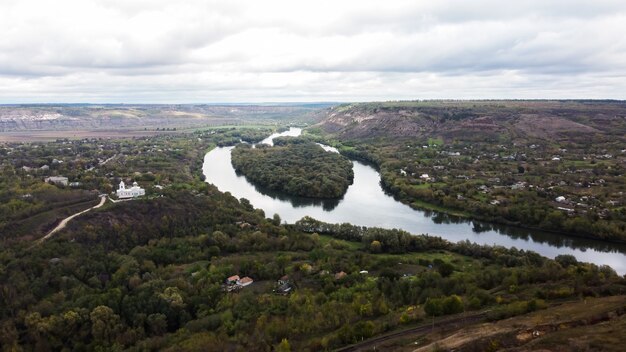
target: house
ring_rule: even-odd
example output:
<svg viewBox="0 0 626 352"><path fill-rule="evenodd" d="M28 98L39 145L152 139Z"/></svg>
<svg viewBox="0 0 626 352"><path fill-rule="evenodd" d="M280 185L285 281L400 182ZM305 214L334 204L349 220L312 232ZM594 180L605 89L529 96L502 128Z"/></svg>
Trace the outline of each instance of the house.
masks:
<svg viewBox="0 0 626 352"><path fill-rule="evenodd" d="M276 286L276 290L275 288L274 293L282 295L286 295L290 293L292 291L293 287L291 284L287 275L285 275L278 280Z"/></svg>
<svg viewBox="0 0 626 352"><path fill-rule="evenodd" d="M281 285L282 285L289 282L289 276L287 275L282 276L278 281L278 284Z"/></svg>
<svg viewBox="0 0 626 352"><path fill-rule="evenodd" d="M66 186L69 184L68 179L67 177L57 176L50 176L52 177L47 177L43 180L47 183L53 183L57 185Z"/></svg>
<svg viewBox="0 0 626 352"><path fill-rule="evenodd" d="M520 181L515 184L510 186L511 189L514 190L524 189L526 186L526 182L522 182Z"/></svg>
<svg viewBox="0 0 626 352"><path fill-rule="evenodd" d="M121 181L119 185L118 190L116 191L118 198L122 199L133 198L145 195L145 189L142 188L138 186L137 182L133 182L133 186L130 188L126 188L126 187L123 181Z"/></svg>
<svg viewBox="0 0 626 352"><path fill-rule="evenodd" d="M336 281L337 280L340 280L346 277L347 275L348 274L343 271L336 273L334 277Z"/></svg>
<svg viewBox="0 0 626 352"><path fill-rule="evenodd" d="M559 196L555 198L555 201L560 203L564 203L566 200L567 199L563 196Z"/></svg>
<svg viewBox="0 0 626 352"><path fill-rule="evenodd" d="M240 290L244 287L249 285L253 283L253 279L249 277L246 277L240 278L239 275L235 275L228 277L225 281L225 283L224 290L228 292L238 291Z"/></svg>
<svg viewBox="0 0 626 352"><path fill-rule="evenodd" d="M285 295L289 294L292 290L292 285L291 287L290 283L285 283L281 285L276 289L273 291L277 294Z"/></svg>
<svg viewBox="0 0 626 352"><path fill-rule="evenodd" d="M226 284L233 285L238 283L240 279L241 278L237 275L233 275L233 276L227 278L226 280Z"/></svg>
<svg viewBox="0 0 626 352"><path fill-rule="evenodd" d="M420 179L427 181L431 179L430 178L428 174L422 174L420 177Z"/></svg>
<svg viewBox="0 0 626 352"><path fill-rule="evenodd" d="M240 280L239 280L238 284L243 287L247 286L253 283L253 279L252 279L249 277L245 277Z"/></svg>

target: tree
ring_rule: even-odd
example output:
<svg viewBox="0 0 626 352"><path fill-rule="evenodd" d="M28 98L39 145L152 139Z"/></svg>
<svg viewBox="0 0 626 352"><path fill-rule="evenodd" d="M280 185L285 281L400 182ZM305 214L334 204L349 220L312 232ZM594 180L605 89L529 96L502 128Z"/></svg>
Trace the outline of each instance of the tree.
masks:
<svg viewBox="0 0 626 352"><path fill-rule="evenodd" d="M380 253L382 249L382 246L380 241L376 240L373 240L370 245L370 249L372 253Z"/></svg>
<svg viewBox="0 0 626 352"><path fill-rule="evenodd" d="M157 335L159 336L164 334L167 330L167 319L165 315L160 313L155 314L150 314L146 319L146 323L149 331L151 335Z"/></svg>
<svg viewBox="0 0 626 352"><path fill-rule="evenodd" d="M121 322L119 315L115 314L113 310L110 307L101 305L94 308L90 314L90 318L92 325L92 334L95 340L105 344L109 346L115 338L124 328Z"/></svg>
<svg viewBox="0 0 626 352"><path fill-rule="evenodd" d="M452 296L445 298L443 304L443 308L444 314L454 314L458 313L463 312L463 303L460 297L456 295L452 295Z"/></svg>
<svg viewBox="0 0 626 352"><path fill-rule="evenodd" d="M567 268L572 265L574 265L578 264L578 262L576 258L572 255L567 254L563 254L555 257L555 261L559 263L562 267Z"/></svg>
<svg viewBox="0 0 626 352"><path fill-rule="evenodd" d="M455 269L453 265L447 262L443 262L437 266L437 270L441 275L443 277L447 277L453 273Z"/></svg>
<svg viewBox="0 0 626 352"><path fill-rule="evenodd" d="M443 307L442 300L440 299L432 298L428 298L424 306L424 310L428 315L433 316L438 316L443 314Z"/></svg>
<svg viewBox="0 0 626 352"><path fill-rule="evenodd" d="M286 338L283 338L280 343L276 345L275 350L277 352L290 352L291 350L290 344Z"/></svg>
<svg viewBox="0 0 626 352"><path fill-rule="evenodd" d="M281 219L279 215L279 213L278 215L277 213L273 215L272 223L277 226L279 226L281 223Z"/></svg>

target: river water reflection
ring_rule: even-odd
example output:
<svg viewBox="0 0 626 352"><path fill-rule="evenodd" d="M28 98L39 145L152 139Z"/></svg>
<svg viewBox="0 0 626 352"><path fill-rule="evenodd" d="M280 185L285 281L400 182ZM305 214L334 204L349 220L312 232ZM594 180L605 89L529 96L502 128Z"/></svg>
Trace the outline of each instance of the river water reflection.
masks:
<svg viewBox="0 0 626 352"><path fill-rule="evenodd" d="M282 220L292 223L307 215L322 221L332 223L351 223L355 225L402 229L415 234L427 234L439 236L453 242L467 240L481 244L505 246L534 251L551 259L560 254L572 254L579 260L613 267L620 274L626 274L626 245L608 243L543 232L462 219L436 212L416 210L396 200L384 191L380 185L380 175L374 168L359 161L353 161L354 182L340 200L318 200L289 196L257 187L248 182L244 176L237 175L231 164L231 151L233 147L218 147L207 153L204 159L203 172L208 183L213 183L221 192L229 192L237 198L246 198L257 208L263 209L267 217L278 213ZM288 131L270 136L261 143L271 144L271 139L280 136L296 136L300 134L300 129L293 128Z"/></svg>

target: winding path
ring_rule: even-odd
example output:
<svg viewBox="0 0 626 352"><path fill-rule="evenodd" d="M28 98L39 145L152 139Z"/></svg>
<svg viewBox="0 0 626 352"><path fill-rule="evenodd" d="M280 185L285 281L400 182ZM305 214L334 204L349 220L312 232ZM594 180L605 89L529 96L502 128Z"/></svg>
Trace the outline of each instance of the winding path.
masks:
<svg viewBox="0 0 626 352"><path fill-rule="evenodd" d="M106 196L100 196L101 199L99 204L96 205L80 212L74 214L62 220L56 227L43 237L36 242L40 243L46 240L52 236L57 232L63 229L67 224L70 221L76 217L81 215L93 209L99 208L99 207L103 206L106 201Z"/></svg>

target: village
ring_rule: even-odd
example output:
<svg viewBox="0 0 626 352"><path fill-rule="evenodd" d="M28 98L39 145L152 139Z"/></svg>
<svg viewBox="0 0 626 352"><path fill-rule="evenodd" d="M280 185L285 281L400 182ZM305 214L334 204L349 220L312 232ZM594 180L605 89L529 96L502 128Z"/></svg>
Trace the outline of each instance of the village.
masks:
<svg viewBox="0 0 626 352"><path fill-rule="evenodd" d="M402 189L405 194L413 193L425 203L430 202L451 209L469 209L480 207L484 213L490 213L489 208L507 207L518 203L522 197L526 206L549 207L565 216L559 222L571 217L596 218L609 220L615 218L624 205L626 183L622 175L626 172L626 150L618 143L606 143L599 147L577 143L558 145L513 142L496 144L457 142L449 144L434 142L427 145L415 145L407 144L401 147L389 148L389 152L383 152L383 183L392 189ZM401 166L390 172L385 170L392 165Z"/></svg>

